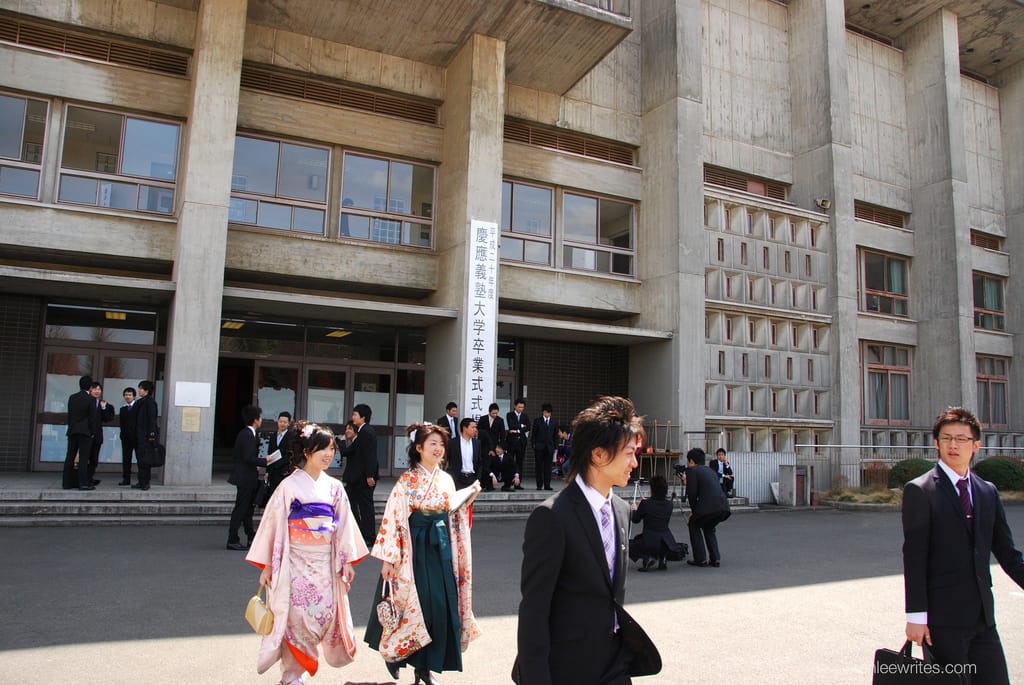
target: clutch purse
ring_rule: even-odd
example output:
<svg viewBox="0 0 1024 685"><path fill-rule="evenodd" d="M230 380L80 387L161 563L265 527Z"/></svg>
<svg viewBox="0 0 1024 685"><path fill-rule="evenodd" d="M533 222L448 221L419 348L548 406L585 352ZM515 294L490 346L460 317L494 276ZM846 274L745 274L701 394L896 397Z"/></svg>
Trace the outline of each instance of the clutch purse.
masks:
<svg viewBox="0 0 1024 685"><path fill-rule="evenodd" d="M272 612L267 606L265 601L259 594L265 590L266 586L262 584L256 594L250 598L245 611L245 619L257 634L264 635L271 633L273 628L274 616Z"/></svg>
<svg viewBox="0 0 1024 685"><path fill-rule="evenodd" d="M400 620L398 608L395 604L393 598L393 592L391 581L386 581L382 583L381 594L381 599L376 606L376 614L379 622L382 628L382 639L386 638L398 627Z"/></svg>

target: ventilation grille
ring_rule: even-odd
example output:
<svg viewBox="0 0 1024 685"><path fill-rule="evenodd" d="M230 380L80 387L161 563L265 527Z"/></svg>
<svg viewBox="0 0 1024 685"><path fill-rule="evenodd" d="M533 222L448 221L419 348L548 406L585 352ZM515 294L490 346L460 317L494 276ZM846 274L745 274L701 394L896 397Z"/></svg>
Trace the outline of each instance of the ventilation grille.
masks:
<svg viewBox="0 0 1024 685"><path fill-rule="evenodd" d="M855 201L854 206L855 219L871 222L897 228L904 228L906 224L906 217L904 214L894 210L884 208L859 201Z"/></svg>
<svg viewBox="0 0 1024 685"><path fill-rule="evenodd" d="M517 142L560 151L572 153L621 164L635 165L635 149L630 146L580 134L537 127L518 121L506 118L504 125L504 137L506 141Z"/></svg>
<svg viewBox="0 0 1024 685"><path fill-rule="evenodd" d="M759 195L786 202L787 196L787 186L780 183L745 175L741 173L715 166L704 165L704 183Z"/></svg>
<svg viewBox="0 0 1024 685"><path fill-rule="evenodd" d="M178 76L187 77L190 57L187 53L153 48L135 43L111 40L100 36L69 31L59 27L23 21L7 15L0 15L0 41L18 45L46 50L108 63L121 65Z"/></svg>
<svg viewBox="0 0 1024 685"><path fill-rule="evenodd" d="M996 236L975 230L971 230L970 235L970 241L972 245L991 250L998 251L1002 251L1002 239Z"/></svg>
<svg viewBox="0 0 1024 685"><path fill-rule="evenodd" d="M421 123L437 125L439 117L439 106L432 102L377 93L311 79L280 71L243 64L241 72L241 87L281 95L400 118Z"/></svg>

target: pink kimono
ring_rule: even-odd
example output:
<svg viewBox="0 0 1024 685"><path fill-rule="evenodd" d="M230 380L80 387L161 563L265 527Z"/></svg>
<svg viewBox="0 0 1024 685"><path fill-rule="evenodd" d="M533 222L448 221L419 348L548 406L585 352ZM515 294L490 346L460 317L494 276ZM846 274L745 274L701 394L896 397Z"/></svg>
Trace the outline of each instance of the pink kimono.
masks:
<svg viewBox="0 0 1024 685"><path fill-rule="evenodd" d="M327 663L337 668L353 661L357 649L346 587L340 579L345 563L357 563L368 554L341 482L323 472L316 481L301 468L282 481L268 502L246 560L261 568L271 564L272 578L268 594L268 605L274 615L273 631L262 639L257 662L258 673L263 674L289 650L291 659L311 674L316 674L320 647Z"/></svg>

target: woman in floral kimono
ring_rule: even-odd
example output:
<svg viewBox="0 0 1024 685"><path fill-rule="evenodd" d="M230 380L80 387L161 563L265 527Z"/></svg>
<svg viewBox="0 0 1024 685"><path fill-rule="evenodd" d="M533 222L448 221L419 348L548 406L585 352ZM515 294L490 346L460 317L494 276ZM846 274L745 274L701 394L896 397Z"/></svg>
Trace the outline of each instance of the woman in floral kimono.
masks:
<svg viewBox="0 0 1024 685"><path fill-rule="evenodd" d="M479 482L456 492L453 479L442 467L448 437L445 428L427 423L410 425L409 470L401 476L390 494L372 554L383 562L375 603L379 600L384 582L390 582L393 600L401 619L393 632L385 632L373 610L368 621L365 640L371 647L381 652L392 678L398 679L398 669L406 664L414 666L416 683L439 684L430 672L462 671L462 652L480 633L472 611L471 596L472 570L470 540L466 508L480 490Z"/></svg>
<svg viewBox="0 0 1024 685"><path fill-rule="evenodd" d="M366 556L368 552L353 516L342 483L325 472L335 456L335 440L331 429L299 420L293 428L291 461L296 468L275 490L265 509L258 529L246 559L261 569L260 584L269 586L268 605L274 615L273 631L263 638L258 654L257 671L262 674L280 659L283 685L300 685L317 672L320 648L328 665L340 667L352 662L356 651L354 629L347 596L354 573L353 566Z"/></svg>

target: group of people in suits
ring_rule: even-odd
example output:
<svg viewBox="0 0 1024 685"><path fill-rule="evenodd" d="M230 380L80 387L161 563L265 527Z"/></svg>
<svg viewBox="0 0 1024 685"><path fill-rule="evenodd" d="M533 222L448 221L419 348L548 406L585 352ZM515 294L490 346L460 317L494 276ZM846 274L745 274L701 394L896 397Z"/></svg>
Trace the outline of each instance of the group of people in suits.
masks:
<svg viewBox="0 0 1024 685"><path fill-rule="evenodd" d="M64 489L94 490L101 482L95 478L103 441L103 424L113 421L115 417L114 407L103 398L101 383L86 375L79 379L79 390L68 398L67 438L68 443L62 478ZM158 409L152 394L155 386L152 381L144 380L139 383L138 398L134 387L125 388L123 392L125 403L117 415L122 454L122 479L119 485L145 490L150 489L151 469L146 459L146 452L154 447L158 436ZM131 483L133 453L137 457L139 480L135 485Z"/></svg>

